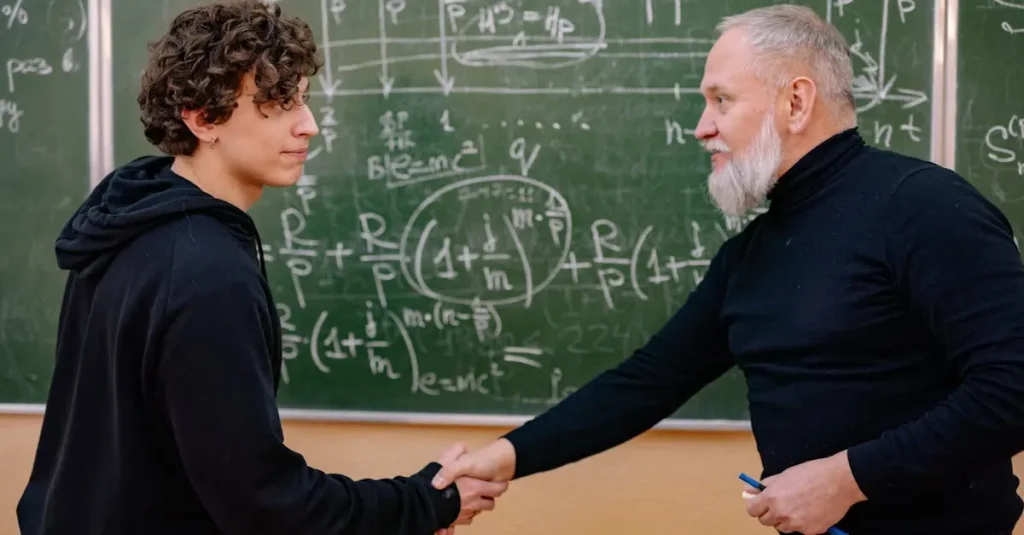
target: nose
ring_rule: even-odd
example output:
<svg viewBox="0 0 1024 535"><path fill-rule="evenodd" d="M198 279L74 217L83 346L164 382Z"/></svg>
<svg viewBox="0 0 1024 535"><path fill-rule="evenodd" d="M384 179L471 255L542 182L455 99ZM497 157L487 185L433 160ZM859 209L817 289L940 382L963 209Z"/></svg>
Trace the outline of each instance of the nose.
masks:
<svg viewBox="0 0 1024 535"><path fill-rule="evenodd" d="M317 135L319 130L316 120L309 106L301 106L301 111L298 122L296 124L295 130L294 134L299 137L311 137Z"/></svg>
<svg viewBox="0 0 1024 535"><path fill-rule="evenodd" d="M716 136L718 132L714 121L709 112L709 107L706 106L694 131L695 136L698 140L702 141L710 139Z"/></svg>

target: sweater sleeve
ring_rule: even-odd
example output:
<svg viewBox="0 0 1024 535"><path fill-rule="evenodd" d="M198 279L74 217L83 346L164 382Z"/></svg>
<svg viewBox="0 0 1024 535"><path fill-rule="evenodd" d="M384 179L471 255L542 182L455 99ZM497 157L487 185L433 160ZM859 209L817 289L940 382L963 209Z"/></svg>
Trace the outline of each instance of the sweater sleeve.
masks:
<svg viewBox="0 0 1024 535"><path fill-rule="evenodd" d="M1024 446L1024 269L1009 222L997 209L963 179L950 171L936 169L909 175L892 196L888 215L887 256L896 284L912 312L929 328L943 364L953 372L958 382L953 393L922 416L847 451L854 478L868 499L889 497L909 489L921 490L951 478L962 479L981 467L1010 458Z"/></svg>
<svg viewBox="0 0 1024 535"><path fill-rule="evenodd" d="M167 416L184 470L198 497L220 529L227 534L262 533L268 535L303 534L370 535L429 535L453 523L461 507L456 486L439 491L431 487L430 480L439 467L435 462L411 477L357 481L339 474L328 474L307 465L302 456L285 446L274 393L270 351L274 318L258 287L244 282L222 284L216 289L199 293L169 314L157 384L161 409Z"/></svg>
<svg viewBox="0 0 1024 535"><path fill-rule="evenodd" d="M516 455L515 477L519 478L560 467L617 446L647 430L671 414L702 388L733 366L733 360L728 350L726 332L720 316L727 274L724 245L713 259L704 278L670 320L639 349L619 365L600 374L555 406L505 435L514 447Z"/></svg>

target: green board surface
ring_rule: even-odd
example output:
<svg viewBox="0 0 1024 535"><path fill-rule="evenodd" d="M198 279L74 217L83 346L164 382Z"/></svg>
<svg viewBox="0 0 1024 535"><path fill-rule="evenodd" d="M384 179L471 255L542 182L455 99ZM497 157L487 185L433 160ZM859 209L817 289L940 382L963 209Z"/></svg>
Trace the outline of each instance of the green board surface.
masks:
<svg viewBox="0 0 1024 535"><path fill-rule="evenodd" d="M53 246L61 226L88 191L90 166L88 18L84 0L55 0L43 2L11 0L0 2L0 157L0 402L41 403L46 401L64 278L56 267Z"/></svg>
<svg viewBox="0 0 1024 535"><path fill-rule="evenodd" d="M528 416L545 410L598 373L624 360L665 323L697 284L718 247L747 222L721 216L706 197L707 157L691 135L705 104L697 90L719 18L765 2L606 1L282 0L283 9L308 21L325 51L326 69L313 83L312 107L321 128L298 186L268 192L251 212L260 228L285 336L285 378L279 400L284 408ZM834 22L852 43L862 133L870 143L923 158L930 158L933 19L931 2L803 2ZM158 37L175 14L196 3L178 0L149 3L112 0L114 158L118 164L156 150L144 141L135 101L148 43ZM745 383L734 369L685 404L673 417L688 420L747 420ZM50 355L42 349L22 359L45 361Z"/></svg>
<svg viewBox="0 0 1024 535"><path fill-rule="evenodd" d="M1024 223L1024 69L1020 58L1024 51L1024 0L960 2L956 96L957 110L955 124L955 168L1001 208L1010 220L1019 242Z"/></svg>

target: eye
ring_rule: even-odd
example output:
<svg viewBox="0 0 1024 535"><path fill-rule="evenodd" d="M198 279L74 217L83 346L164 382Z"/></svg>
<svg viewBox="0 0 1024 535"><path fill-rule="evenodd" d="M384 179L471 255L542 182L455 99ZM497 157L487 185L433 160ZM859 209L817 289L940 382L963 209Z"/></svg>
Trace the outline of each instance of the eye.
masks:
<svg viewBox="0 0 1024 535"><path fill-rule="evenodd" d="M291 100L290 104L300 108L305 106L309 102L310 98L309 92L302 92L300 91L295 94Z"/></svg>

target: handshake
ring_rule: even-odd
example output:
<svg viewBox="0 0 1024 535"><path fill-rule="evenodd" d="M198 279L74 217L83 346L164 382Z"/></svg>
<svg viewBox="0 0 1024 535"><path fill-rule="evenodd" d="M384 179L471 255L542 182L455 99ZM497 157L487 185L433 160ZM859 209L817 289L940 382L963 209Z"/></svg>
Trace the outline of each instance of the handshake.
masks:
<svg viewBox="0 0 1024 535"><path fill-rule="evenodd" d="M444 452L438 460L442 467L431 482L436 489L442 489L454 482L459 492L461 500L461 510L455 522L449 527L439 531L438 535L452 535L456 525L470 524L476 515L483 511L494 510L495 500L504 493L515 472L516 453L513 446L508 440L501 438L474 452L468 452L465 446L461 444L454 445Z"/></svg>

